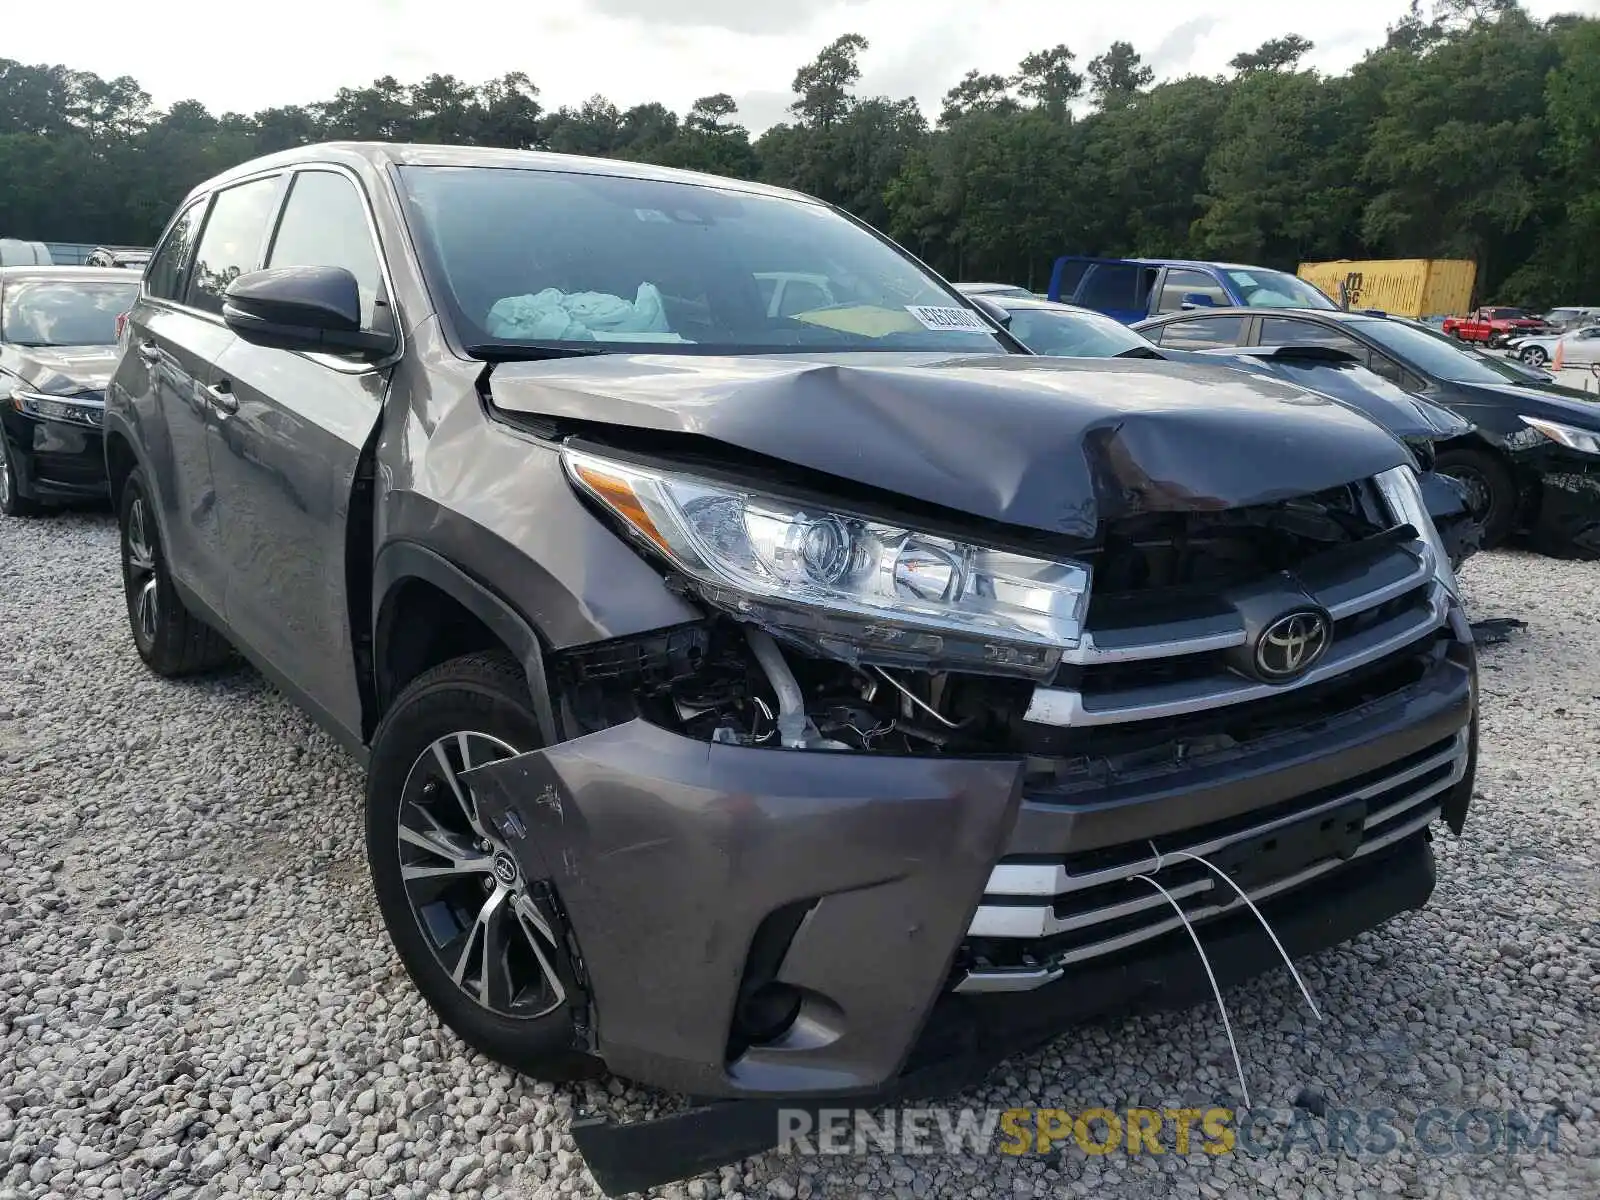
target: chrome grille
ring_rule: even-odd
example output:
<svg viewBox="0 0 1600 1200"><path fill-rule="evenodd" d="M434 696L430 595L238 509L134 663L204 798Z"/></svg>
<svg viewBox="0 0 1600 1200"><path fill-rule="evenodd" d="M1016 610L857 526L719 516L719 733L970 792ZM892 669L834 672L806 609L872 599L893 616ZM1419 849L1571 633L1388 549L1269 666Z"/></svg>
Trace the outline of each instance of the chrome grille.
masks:
<svg viewBox="0 0 1600 1200"><path fill-rule="evenodd" d="M1433 552L1425 542L1381 539L1364 559L1297 572L1291 584L1305 597L1325 609L1335 622L1331 647L1315 668L1291 683L1263 683L1230 670L1220 653L1245 644L1248 638L1240 602L1221 595L1209 611L1086 631L1080 645L1062 656L1074 682L1035 687L1023 719L1037 724L1070 728L1116 725L1167 718L1266 699L1329 680L1380 660L1433 633L1448 620L1448 593L1435 581ZM1125 674L1130 666L1149 668L1144 676ZM1285 586L1282 578L1263 582L1262 588Z"/></svg>
<svg viewBox="0 0 1600 1200"><path fill-rule="evenodd" d="M993 869L984 897L971 922L968 937L1014 947L1018 961L1000 965L979 961L968 969L954 990L965 992L1029 990L1061 977L1069 965L1117 952L1180 928L1182 923L1159 892L1134 876L1148 875L1158 879L1194 922L1243 908L1236 892L1200 863L1172 856L1181 851L1208 858L1225 855L1230 848L1361 805L1360 826L1348 859L1335 855L1301 866L1289 875L1244 888L1253 901L1264 900L1417 834L1440 817L1444 794L1464 777L1468 759L1468 733L1464 730L1376 778L1289 813L1214 835L1164 839L1166 845L1127 847L1115 865L1073 870L1069 862L1002 862Z"/></svg>

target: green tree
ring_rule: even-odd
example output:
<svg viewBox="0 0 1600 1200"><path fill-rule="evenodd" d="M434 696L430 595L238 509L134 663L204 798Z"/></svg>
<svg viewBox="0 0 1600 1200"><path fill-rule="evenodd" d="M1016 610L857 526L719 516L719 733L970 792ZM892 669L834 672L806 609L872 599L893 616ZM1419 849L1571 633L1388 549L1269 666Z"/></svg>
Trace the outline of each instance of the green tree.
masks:
<svg viewBox="0 0 1600 1200"><path fill-rule="evenodd" d="M315 104L215 115L191 100L157 111L135 79L0 59L0 234L50 240L149 243L196 182L255 155L324 139L417 139L605 155L772 181L818 195L888 230L950 274L998 276L1041 286L1051 260L1061 252L1228 257L1292 268L1302 258L1464 256L1478 261L1481 299L1571 303L1600 294L1600 21L1571 13L1536 22L1512 0L1417 0L1357 66L1336 76L1298 69L1311 43L1290 33L1237 56L1231 77L1157 79L1129 42L1116 42L1082 68L1063 44L1027 55L1010 76L971 71L953 80L932 131L912 99L857 94L866 39L846 33L796 71L791 116L753 142L728 94L711 92L680 113L648 99L623 111L602 95L548 112L531 78L517 71L478 84L444 73L409 82L388 75ZM1074 117L1087 88L1090 112Z"/></svg>
<svg viewBox="0 0 1600 1200"><path fill-rule="evenodd" d="M1098 108L1107 109L1123 107L1154 81L1154 70L1144 64L1141 57L1127 41L1114 41L1105 53L1091 60L1087 67L1091 97Z"/></svg>
<svg viewBox="0 0 1600 1200"><path fill-rule="evenodd" d="M622 112L610 101L597 93L575 108L564 106L549 119L545 133L546 146L553 151L590 156L605 156L620 152L626 145Z"/></svg>
<svg viewBox="0 0 1600 1200"><path fill-rule="evenodd" d="M411 90L393 76L383 76L365 88L340 88L333 99L322 105L322 120L325 132L332 137L365 140L409 141L413 139L414 127Z"/></svg>
<svg viewBox="0 0 1600 1200"><path fill-rule="evenodd" d="M979 112L1000 113L1016 111L1020 106L1010 93L1014 81L1006 77L995 74L983 74L974 70L969 72L945 94L940 119L940 125L948 126L964 116Z"/></svg>
<svg viewBox="0 0 1600 1200"><path fill-rule="evenodd" d="M1053 119L1062 120L1069 116L1069 106L1083 94L1085 77L1072 67L1077 57L1064 43L1048 49L1029 54L1021 61L1014 85L1019 95L1031 101Z"/></svg>
<svg viewBox="0 0 1600 1200"><path fill-rule="evenodd" d="M1359 226L1360 202L1354 179L1360 161L1344 157L1344 113L1329 103L1324 82L1312 72L1295 73L1260 66L1228 89L1227 103L1205 164L1205 190L1199 201L1204 212L1192 229L1193 248L1200 256L1293 267L1300 258L1336 255Z"/></svg>
<svg viewBox="0 0 1600 1200"><path fill-rule="evenodd" d="M798 70L792 85L796 98L789 108L802 126L814 129L827 129L844 119L854 102L853 90L861 75L857 57L868 49L870 43L861 35L850 33L841 36L824 48L813 61Z"/></svg>
<svg viewBox="0 0 1600 1200"><path fill-rule="evenodd" d="M479 90L479 103L483 111L480 126L480 135L484 144L529 150L539 145L543 134L542 117L543 110L538 98L539 90L524 72L510 72L483 85Z"/></svg>
<svg viewBox="0 0 1600 1200"><path fill-rule="evenodd" d="M1314 48L1314 43L1296 34L1266 40L1254 51L1240 53L1230 60L1230 66L1239 72L1262 70L1276 71L1295 67L1301 59Z"/></svg>
<svg viewBox="0 0 1600 1200"><path fill-rule="evenodd" d="M1544 199L1537 181L1548 172L1545 79L1559 58L1551 37L1514 7L1492 22L1478 20L1447 33L1421 55L1393 49L1379 53L1356 69L1377 74L1382 90L1382 110L1367 130L1363 174L1368 193L1361 226L1364 240L1384 255L1471 257L1479 263L1479 278L1491 288L1534 250L1538 239L1537 213Z"/></svg>

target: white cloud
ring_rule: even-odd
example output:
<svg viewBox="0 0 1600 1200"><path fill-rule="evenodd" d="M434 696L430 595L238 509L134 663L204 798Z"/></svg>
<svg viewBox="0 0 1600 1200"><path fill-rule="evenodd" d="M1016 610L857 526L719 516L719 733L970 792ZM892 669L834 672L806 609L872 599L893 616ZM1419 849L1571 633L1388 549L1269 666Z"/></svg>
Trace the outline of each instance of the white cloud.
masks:
<svg viewBox="0 0 1600 1200"><path fill-rule="evenodd" d="M657 99L682 112L699 96L720 91L750 98L745 122L757 130L781 117L795 70L841 32L859 31L873 44L863 59L863 92L917 97L926 111L936 113L940 97L967 69L1007 72L1028 52L1065 41L1085 63L1114 40L1129 40L1162 75L1224 71L1227 59L1274 36L1297 32L1318 44L1308 62L1322 70L1343 70L1383 39L1385 29L1406 11L1406 0L1348 0L1338 5L1294 7L1275 0L1132 0L1099 9L1052 0L852 0L764 5L747 0L572 0L554 13L550 3L511 5L500 0L278 0L246 23L209 0L164 0L143 6L133 22L123 0L76 0L65 32L59 10L33 3L7 17L2 54L26 62L56 62L109 77L134 75L160 105L194 97L217 113L315 101L389 73L409 82L438 71L476 82L514 70L527 72L551 107L603 93L622 106ZM1541 18L1559 10L1600 14L1600 0L1531 0L1527 7Z"/></svg>

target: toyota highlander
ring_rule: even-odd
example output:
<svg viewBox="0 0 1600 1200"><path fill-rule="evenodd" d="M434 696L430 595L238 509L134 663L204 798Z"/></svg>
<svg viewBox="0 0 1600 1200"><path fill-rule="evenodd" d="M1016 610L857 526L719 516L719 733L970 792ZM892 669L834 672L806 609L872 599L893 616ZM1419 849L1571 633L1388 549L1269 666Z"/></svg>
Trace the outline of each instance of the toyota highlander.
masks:
<svg viewBox="0 0 1600 1200"><path fill-rule="evenodd" d="M244 655L366 764L366 848L377 901L399 959L446 1025L488 1057L546 1080L609 1071L723 1104L898 1095L1044 1040L1093 1011L1207 994L1184 924L1192 923L1224 983L1264 970L1276 954L1238 894L1249 894L1293 955L1328 947L1427 902L1436 880L1430 838L1466 819L1476 744L1476 660L1454 581L1404 444L1351 409L1276 379L1191 363L1038 358L919 262L837 208L771 187L626 163L478 148L330 143L252 161L195 188L161 237L126 325L104 419L132 641L151 670L176 677ZM586 1126L580 1138L598 1178L620 1188L707 1161L704 1125L666 1139L688 1156L657 1169ZM769 304L770 278L821 280L814 306Z"/></svg>

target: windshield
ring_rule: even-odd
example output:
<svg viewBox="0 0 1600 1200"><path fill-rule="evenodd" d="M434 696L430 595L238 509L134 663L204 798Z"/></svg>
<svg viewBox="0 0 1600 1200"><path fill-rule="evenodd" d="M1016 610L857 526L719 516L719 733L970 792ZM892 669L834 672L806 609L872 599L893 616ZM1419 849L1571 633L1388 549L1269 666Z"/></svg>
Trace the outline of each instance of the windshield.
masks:
<svg viewBox="0 0 1600 1200"><path fill-rule="evenodd" d="M695 184L517 168L405 166L398 172L428 273L464 344L480 353L513 352L518 345L621 348L718 353L873 350L994 353L1009 349L977 311L889 245L822 204Z"/></svg>
<svg viewBox="0 0 1600 1200"><path fill-rule="evenodd" d="M957 289L967 294L1004 298L1030 298L1034 295L1029 289L1014 285L979 283L977 284L957 284Z"/></svg>
<svg viewBox="0 0 1600 1200"><path fill-rule="evenodd" d="M1334 309L1338 306L1314 286L1295 276L1279 271L1252 268L1226 270L1226 274L1242 297L1245 305L1261 307L1290 307L1324 309Z"/></svg>
<svg viewBox="0 0 1600 1200"><path fill-rule="evenodd" d="M1511 376L1490 368L1486 362L1464 352L1447 337L1393 321L1375 319L1360 322L1359 329L1364 336L1391 352L1405 364L1425 376L1452 382L1471 384L1500 384Z"/></svg>
<svg viewBox="0 0 1600 1200"><path fill-rule="evenodd" d="M95 345L108 347L116 343L116 318L133 307L139 286L138 278L123 282L23 278L8 281L0 298L0 341L22 346L43 347Z"/></svg>
<svg viewBox="0 0 1600 1200"><path fill-rule="evenodd" d="M1146 338L1115 319L1096 313L1051 308L1017 307L1009 310L1011 314L1010 332L1037 354L1051 356L1098 358L1115 356L1139 349L1155 351L1156 347Z"/></svg>

